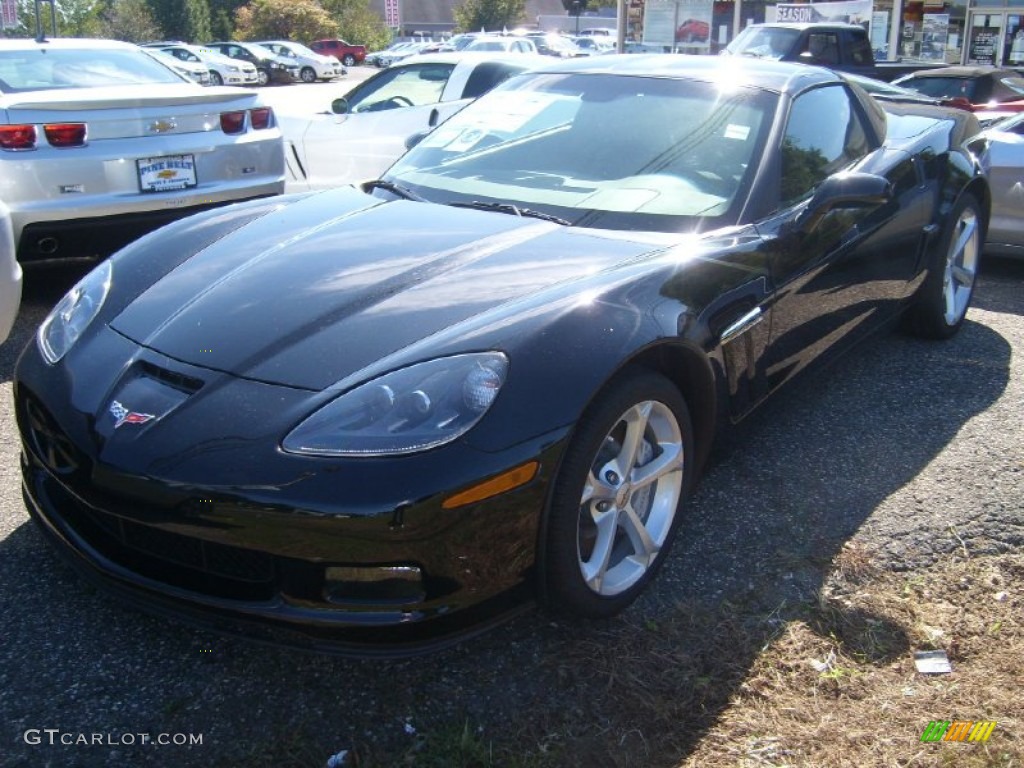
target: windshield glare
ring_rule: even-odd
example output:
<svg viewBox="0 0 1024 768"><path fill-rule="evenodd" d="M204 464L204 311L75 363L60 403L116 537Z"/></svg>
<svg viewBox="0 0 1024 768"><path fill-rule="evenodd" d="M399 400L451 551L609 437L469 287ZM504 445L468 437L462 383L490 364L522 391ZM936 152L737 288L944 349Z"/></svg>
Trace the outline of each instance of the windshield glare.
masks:
<svg viewBox="0 0 1024 768"><path fill-rule="evenodd" d="M118 85L163 84L181 84L182 80L177 74L141 50L92 48L72 49L38 47L30 49L12 49L0 51L0 92L9 93Z"/></svg>
<svg viewBox="0 0 1024 768"><path fill-rule="evenodd" d="M578 225L673 232L726 224L743 202L739 194L759 155L774 107L774 95L752 89L720 90L711 84L674 79L600 74L527 74L512 79L440 125L391 169L388 178L435 202L497 201L552 214Z"/></svg>

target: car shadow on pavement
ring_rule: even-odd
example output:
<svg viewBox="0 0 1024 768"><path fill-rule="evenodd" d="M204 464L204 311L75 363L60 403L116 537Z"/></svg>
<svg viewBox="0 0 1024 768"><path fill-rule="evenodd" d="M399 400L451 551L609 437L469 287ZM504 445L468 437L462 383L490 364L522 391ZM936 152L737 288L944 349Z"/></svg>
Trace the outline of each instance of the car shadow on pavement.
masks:
<svg viewBox="0 0 1024 768"><path fill-rule="evenodd" d="M732 431L716 449L664 568L643 597L623 615L606 621L575 621L536 611L444 652L405 661L353 660L258 646L136 613L86 586L58 559L27 520L0 541L0 612L8 642L0 653L0 713L16 745L12 759L84 765L124 764L189 766L322 764L340 749L354 749L364 765L418 764L404 760L431 734L466 728L481 739L516 740L552 756L552 765L670 767L682 763L725 711L762 651L787 623L807 619L807 606L819 603L829 569L849 538L884 515L896 521L879 556L887 567L914 567L946 546L936 509L916 508L905 490L947 449L965 426L999 399L1008 385L1011 346L995 330L970 320L954 340L930 344L894 334L861 346L823 372L803 379ZM49 727L75 732L203 734L202 748L148 749L138 744L112 746L28 746L21 737L25 729ZM909 638L883 618L837 605L826 620L811 622L810 629L828 638L871 623L886 640L859 650L872 661L898 658L909 651ZM16 461L14 449L4 449L4 462Z"/></svg>

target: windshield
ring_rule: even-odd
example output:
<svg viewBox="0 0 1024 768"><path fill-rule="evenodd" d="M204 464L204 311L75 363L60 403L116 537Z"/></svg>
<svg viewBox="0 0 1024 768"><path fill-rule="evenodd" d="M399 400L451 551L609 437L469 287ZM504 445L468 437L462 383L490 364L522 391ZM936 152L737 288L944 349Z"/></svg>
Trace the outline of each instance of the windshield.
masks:
<svg viewBox="0 0 1024 768"><path fill-rule="evenodd" d="M165 83L181 84L182 80L176 73L141 50L93 48L73 49L48 48L42 46L29 49L9 49L0 51L0 91L8 93L74 88Z"/></svg>
<svg viewBox="0 0 1024 768"><path fill-rule="evenodd" d="M750 26L745 29L725 48L724 53L778 60L787 55L794 47L800 35L799 30L779 27L762 27Z"/></svg>
<svg viewBox="0 0 1024 768"><path fill-rule="evenodd" d="M550 214L578 225L618 229L644 229L668 232L688 231L709 224L723 225L736 215L763 144L775 105L775 96L753 89L720 90L711 84L674 79L608 75L532 73L518 76L481 98L438 127L391 169L387 178L434 202L501 202Z"/></svg>

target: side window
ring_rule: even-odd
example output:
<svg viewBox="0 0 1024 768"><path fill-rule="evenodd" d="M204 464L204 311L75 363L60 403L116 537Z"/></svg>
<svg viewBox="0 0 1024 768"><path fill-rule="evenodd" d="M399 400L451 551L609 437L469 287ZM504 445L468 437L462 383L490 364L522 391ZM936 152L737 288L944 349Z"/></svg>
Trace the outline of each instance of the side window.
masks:
<svg viewBox="0 0 1024 768"><path fill-rule="evenodd" d="M812 90L801 95L793 102L782 144L782 165L781 200L784 205L792 204L810 195L818 184L829 176L847 167L868 153L869 145L862 117L854 108L846 89L839 84Z"/></svg>
<svg viewBox="0 0 1024 768"><path fill-rule="evenodd" d="M378 111L410 106L419 106L438 102L455 65L432 63L390 68L366 81L348 97L349 111L353 113Z"/></svg>
<svg viewBox="0 0 1024 768"><path fill-rule="evenodd" d="M520 70L505 63L483 62L475 67L468 77L461 98L477 98Z"/></svg>
<svg viewBox="0 0 1024 768"><path fill-rule="evenodd" d="M856 35L850 42L850 57L852 62L857 65L869 65L874 59L874 57L870 42L866 39Z"/></svg>
<svg viewBox="0 0 1024 768"><path fill-rule="evenodd" d="M838 40L835 33L829 32L811 32L808 37L806 52L810 54L810 63L823 66L833 66L839 64L839 53Z"/></svg>

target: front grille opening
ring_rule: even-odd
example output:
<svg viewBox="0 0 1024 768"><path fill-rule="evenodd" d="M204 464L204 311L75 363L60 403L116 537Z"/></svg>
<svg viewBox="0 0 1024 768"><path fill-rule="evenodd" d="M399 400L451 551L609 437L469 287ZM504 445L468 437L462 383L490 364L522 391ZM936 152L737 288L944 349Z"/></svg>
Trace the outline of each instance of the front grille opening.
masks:
<svg viewBox="0 0 1024 768"><path fill-rule="evenodd" d="M47 490L53 504L65 522L94 549L109 560L148 579L204 595L235 600L260 601L271 599L275 592L276 572L274 558L268 554L210 542L141 524L87 507L53 481L47 483Z"/></svg>

